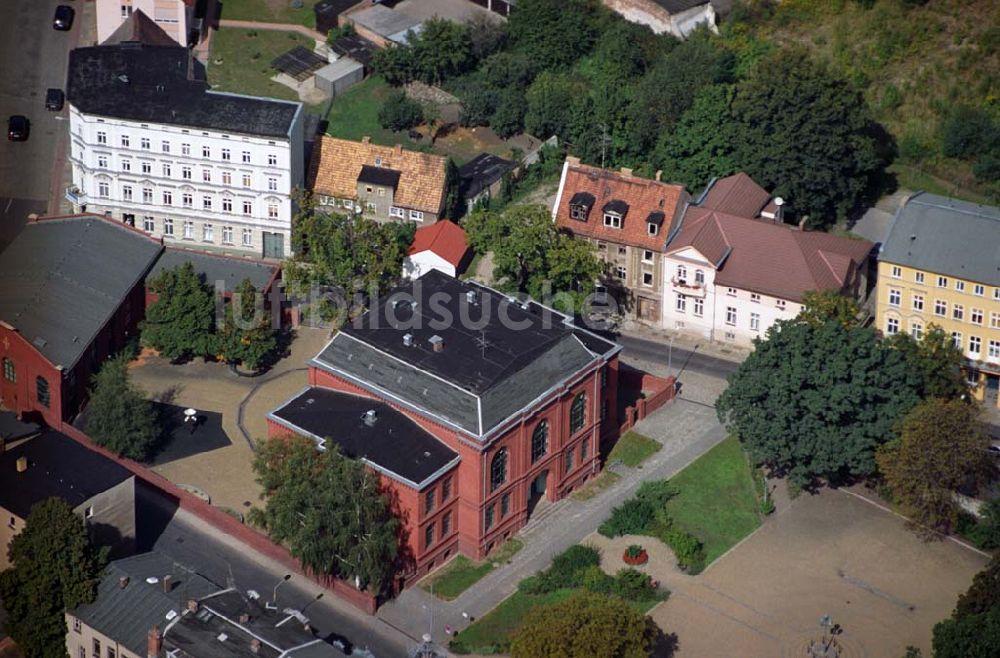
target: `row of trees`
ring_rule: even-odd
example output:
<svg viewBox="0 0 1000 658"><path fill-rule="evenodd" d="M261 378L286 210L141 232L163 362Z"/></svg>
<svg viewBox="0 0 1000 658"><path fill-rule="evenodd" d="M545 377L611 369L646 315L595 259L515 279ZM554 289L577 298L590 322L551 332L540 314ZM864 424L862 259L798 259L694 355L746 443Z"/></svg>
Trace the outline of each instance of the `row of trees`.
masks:
<svg viewBox="0 0 1000 658"><path fill-rule="evenodd" d="M625 20L593 0L524 0L505 26L467 27L435 20L406 46L381 51L372 64L392 85L416 79L446 87L462 100L464 125L488 125L503 138L525 130L543 139L555 134L585 161L632 168L648 174L662 168L666 178L699 190L710 178L743 170L788 201L789 215L819 227L861 206L877 186L891 153L878 147L884 135L854 86L799 50L779 51L701 32L682 43Z"/></svg>
<svg viewBox="0 0 1000 658"><path fill-rule="evenodd" d="M997 649L1000 645L1000 558L994 557L985 569L976 575L970 588L960 596L951 617L936 624L933 631L933 658L991 658L997 655ZM906 658L918 658L922 655L919 650L910 649Z"/></svg>
<svg viewBox="0 0 1000 658"><path fill-rule="evenodd" d="M933 326L918 340L901 333L884 340L873 329L857 324L857 308L829 292L809 295L804 312L796 319L776 323L730 380L730 385L717 401L718 416L740 439L753 460L800 486L814 486L822 480L835 482L881 475L895 500L922 526L944 532L953 531L960 513L953 494L958 488L973 490L994 475L985 437L960 370L961 352L941 329Z"/></svg>

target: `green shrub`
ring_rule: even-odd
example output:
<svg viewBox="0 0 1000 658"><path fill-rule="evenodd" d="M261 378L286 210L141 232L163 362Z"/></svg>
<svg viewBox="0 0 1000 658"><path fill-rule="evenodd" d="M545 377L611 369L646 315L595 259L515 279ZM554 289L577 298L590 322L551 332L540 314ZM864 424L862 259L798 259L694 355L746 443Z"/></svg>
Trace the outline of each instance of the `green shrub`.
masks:
<svg viewBox="0 0 1000 658"><path fill-rule="evenodd" d="M581 584L583 588L595 593L608 594L613 592L615 587L615 578L607 574L598 566L591 565L585 568L582 572Z"/></svg>
<svg viewBox="0 0 1000 658"><path fill-rule="evenodd" d="M545 580L540 576L541 572L538 574L524 578L518 584L518 590L524 594L535 595L545 593L544 588L546 584Z"/></svg>
<svg viewBox="0 0 1000 658"><path fill-rule="evenodd" d="M613 508L611 516L599 526L598 531L601 535L609 538L629 534L641 534L654 519L654 506L648 501L634 498L626 501L621 506Z"/></svg>
<svg viewBox="0 0 1000 658"><path fill-rule="evenodd" d="M947 157L970 158L986 152L991 146L1000 142L1000 130L987 113L979 108L959 105L955 107L945 116L940 125L943 152Z"/></svg>
<svg viewBox="0 0 1000 658"><path fill-rule="evenodd" d="M574 545L555 557L552 564L546 572L554 586L549 591L563 587L575 587L581 585L582 573L587 567L600 565L600 552L592 546Z"/></svg>
<svg viewBox="0 0 1000 658"><path fill-rule="evenodd" d="M613 593L628 601L642 601L649 600L655 597L655 591L651 584L650 578L647 574L629 567L619 570L613 580Z"/></svg>
<svg viewBox="0 0 1000 658"><path fill-rule="evenodd" d="M424 113L421 105L407 96L402 90L394 90L390 94L378 113L379 124L386 129L396 131L407 130L421 124L424 120Z"/></svg>
<svg viewBox="0 0 1000 658"><path fill-rule="evenodd" d="M636 492L635 498L646 501L657 508L665 506L667 502L677 495L678 491L668 480L656 480L652 481L646 481L642 483Z"/></svg>
<svg viewBox="0 0 1000 658"><path fill-rule="evenodd" d="M982 182L991 182L1000 180L1000 148L995 151L984 154L977 160L973 166L973 172L977 179Z"/></svg>
<svg viewBox="0 0 1000 658"><path fill-rule="evenodd" d="M669 546L674 553L680 567L690 573L697 573L703 567L705 558L704 548L701 542L691 534L678 529L672 528L664 533L660 538L663 542Z"/></svg>
<svg viewBox="0 0 1000 658"><path fill-rule="evenodd" d="M641 545L637 544L633 544L628 546L625 553L629 558L634 559L639 557L645 549Z"/></svg>

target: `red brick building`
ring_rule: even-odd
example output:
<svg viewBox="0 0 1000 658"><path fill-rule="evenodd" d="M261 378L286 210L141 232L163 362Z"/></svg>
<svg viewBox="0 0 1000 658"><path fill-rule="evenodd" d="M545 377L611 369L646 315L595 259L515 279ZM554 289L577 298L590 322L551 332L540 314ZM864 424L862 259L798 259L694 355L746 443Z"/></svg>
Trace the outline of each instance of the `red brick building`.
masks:
<svg viewBox="0 0 1000 658"><path fill-rule="evenodd" d="M591 477L599 467L601 445L617 437L618 346L574 325L570 318L534 302L521 302L477 283L460 281L434 270L400 287L333 338L310 363L309 388L268 415L271 437L297 433L315 439L321 448L331 440L378 472L394 497L406 530L412 561L404 577L408 582L430 570L458 551L478 560L526 524L538 502L559 500Z"/></svg>
<svg viewBox="0 0 1000 658"><path fill-rule="evenodd" d="M35 417L56 428L76 414L85 399L91 375L103 360L122 347L135 333L144 312L144 280L162 250L161 243L132 228L96 215L78 215L41 218L31 221L0 256L0 399L5 409Z"/></svg>

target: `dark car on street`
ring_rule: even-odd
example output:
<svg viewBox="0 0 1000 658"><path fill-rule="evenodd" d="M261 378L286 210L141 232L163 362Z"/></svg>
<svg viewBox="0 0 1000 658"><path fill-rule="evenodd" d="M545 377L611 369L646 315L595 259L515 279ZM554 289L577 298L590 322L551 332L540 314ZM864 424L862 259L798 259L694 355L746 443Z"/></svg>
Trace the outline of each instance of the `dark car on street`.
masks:
<svg viewBox="0 0 1000 658"><path fill-rule="evenodd" d="M64 105L64 93L61 89L55 88L51 88L46 91L45 106L48 111L60 111Z"/></svg>
<svg viewBox="0 0 1000 658"><path fill-rule="evenodd" d="M66 5L60 5L56 7L53 23L54 29L60 31L69 31L72 26L75 14L74 8Z"/></svg>
<svg viewBox="0 0 1000 658"><path fill-rule="evenodd" d="M8 122L8 141L27 141L30 128L30 123L26 116L20 115L14 115L9 117Z"/></svg>

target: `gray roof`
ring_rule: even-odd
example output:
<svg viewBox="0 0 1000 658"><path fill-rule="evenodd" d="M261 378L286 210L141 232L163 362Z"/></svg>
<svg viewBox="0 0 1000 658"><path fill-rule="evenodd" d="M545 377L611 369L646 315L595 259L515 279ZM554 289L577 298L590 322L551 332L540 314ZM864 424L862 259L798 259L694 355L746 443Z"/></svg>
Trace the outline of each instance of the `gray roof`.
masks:
<svg viewBox="0 0 1000 658"><path fill-rule="evenodd" d="M989 285L1000 286L1000 208L982 205L926 193L918 193L910 198L898 211L879 255L879 260Z"/></svg>
<svg viewBox="0 0 1000 658"><path fill-rule="evenodd" d="M70 612L86 624L123 645L136 655L147 656L147 633L155 625L165 628L170 621L166 616L172 611L179 614L184 610L186 600L202 598L222 588L163 554L151 552L112 562L107 568L98 588L97 596L94 602L80 606ZM173 586L169 594L164 592L162 579L170 574ZM123 589L119 583L122 577L128 577L127 585ZM157 583L148 583L146 578L157 578Z"/></svg>
<svg viewBox="0 0 1000 658"><path fill-rule="evenodd" d="M512 302L506 295L472 282L463 282L433 270L414 282L404 284L385 297L381 304L341 330L312 362L317 365L352 380L374 393L440 419L480 438L591 364L617 351L619 347L575 327L569 318L540 305ZM434 336L443 340L444 349L435 352L430 341ZM468 292L477 294L474 308L467 305ZM455 321L442 324L443 308ZM412 345L406 347L403 342L404 334L412 335ZM415 299L417 304L397 303L396 299ZM468 327L459 324L462 316L471 320Z"/></svg>
<svg viewBox="0 0 1000 658"><path fill-rule="evenodd" d="M360 25L383 37L396 41L405 41L405 37L408 31L413 30L419 32L418 26L422 25L422 21L382 5L377 4L349 15L350 19Z"/></svg>
<svg viewBox="0 0 1000 658"><path fill-rule="evenodd" d="M249 278L257 290L263 290L271 281L279 266L246 258L228 256L167 247L163 252L148 275L147 280L153 279L165 270L172 269L189 261L202 281L214 288L217 282L224 282L226 292L232 292L244 279Z"/></svg>
<svg viewBox="0 0 1000 658"><path fill-rule="evenodd" d="M671 14L677 14L701 6L711 4L710 0L652 0Z"/></svg>
<svg viewBox="0 0 1000 658"><path fill-rule="evenodd" d="M111 318L132 288L144 277L162 249L159 243L124 225L90 215L29 222L11 245L0 254L0 319L12 325L52 363L68 369L77 363L105 323Z"/></svg>

